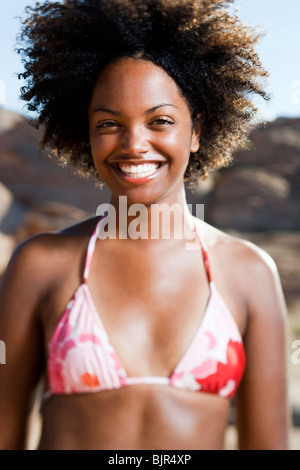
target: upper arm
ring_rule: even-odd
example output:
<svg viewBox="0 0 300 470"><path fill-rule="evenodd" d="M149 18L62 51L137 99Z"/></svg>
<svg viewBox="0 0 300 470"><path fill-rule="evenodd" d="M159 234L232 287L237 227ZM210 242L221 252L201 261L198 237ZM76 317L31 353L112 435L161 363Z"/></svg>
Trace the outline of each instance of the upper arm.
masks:
<svg viewBox="0 0 300 470"><path fill-rule="evenodd" d="M286 359L287 317L287 310L277 269L272 259L266 253L248 250L249 266L246 281L248 312L248 323L244 340L246 352L246 364L244 376L236 398L237 422L239 433L239 444L241 449L288 449L288 435L289 417L287 399L287 363Z"/></svg>
<svg viewBox="0 0 300 470"><path fill-rule="evenodd" d="M38 303L40 296L41 274L37 268L37 253L35 240L31 240L18 247L15 251L0 284L0 339L4 342L6 350L6 363L0 366L0 448L7 449L23 448L26 437L26 427L28 415L30 408L32 395L41 375L43 359L42 329L38 312Z"/></svg>

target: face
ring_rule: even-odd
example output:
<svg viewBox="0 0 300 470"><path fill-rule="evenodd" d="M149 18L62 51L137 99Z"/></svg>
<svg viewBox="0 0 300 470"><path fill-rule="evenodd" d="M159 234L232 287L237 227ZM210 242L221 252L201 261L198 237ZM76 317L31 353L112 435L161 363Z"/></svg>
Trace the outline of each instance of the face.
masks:
<svg viewBox="0 0 300 470"><path fill-rule="evenodd" d="M148 205L169 200L176 201L176 195L183 187L183 178L191 152L196 152L199 147L199 134L193 129L189 107L172 78L161 68L148 61L129 58L110 64L99 77L92 94L89 109L89 130L92 155L97 172L111 190L114 198L127 195L128 202Z"/></svg>

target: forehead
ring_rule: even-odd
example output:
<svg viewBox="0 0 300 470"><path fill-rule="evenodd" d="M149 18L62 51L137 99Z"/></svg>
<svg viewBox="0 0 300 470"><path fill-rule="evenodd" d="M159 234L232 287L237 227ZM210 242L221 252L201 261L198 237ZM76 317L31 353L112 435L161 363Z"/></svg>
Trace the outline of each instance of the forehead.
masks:
<svg viewBox="0 0 300 470"><path fill-rule="evenodd" d="M100 75L97 80L92 94L91 105L96 104L115 106L120 107L130 105L133 107L140 105L146 108L162 103L167 103L187 108L187 104L178 87L174 80L160 67L146 60L130 58L126 58L108 65Z"/></svg>

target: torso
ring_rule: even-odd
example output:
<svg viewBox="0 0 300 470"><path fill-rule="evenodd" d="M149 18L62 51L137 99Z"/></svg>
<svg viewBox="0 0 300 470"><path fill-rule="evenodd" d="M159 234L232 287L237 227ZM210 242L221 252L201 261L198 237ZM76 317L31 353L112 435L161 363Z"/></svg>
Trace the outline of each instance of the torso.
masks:
<svg viewBox="0 0 300 470"><path fill-rule="evenodd" d="M97 240L88 282L88 286L98 312L128 374L132 376L169 376L186 349L203 317L209 297L209 287L201 253L184 249L181 241L164 241L149 246L144 239L133 243L129 240ZM46 402L43 411L43 432L39 448L131 449L162 448L176 449L211 448L221 448L228 418L229 400L212 394L192 392L159 385L133 385L122 389L83 395L56 395ZM53 235L61 269L59 275L52 279L52 288L40 309L45 333L45 354L47 359L49 341L66 305L82 281L82 274L88 241L96 220L89 220L68 233ZM229 238L216 230L208 227L206 235L211 268L215 284L229 308L242 336L246 327L247 315L243 293L237 290L237 279L231 259L232 249L228 250ZM65 254L60 255L60 244Z"/></svg>
<svg viewBox="0 0 300 470"><path fill-rule="evenodd" d="M88 395L58 396L51 398L45 406L43 431L39 449L109 450L184 449L196 449L200 450L219 449L223 447L224 434L228 420L229 400L212 395L193 393L174 389L164 386L151 386L137 385L116 390Z"/></svg>

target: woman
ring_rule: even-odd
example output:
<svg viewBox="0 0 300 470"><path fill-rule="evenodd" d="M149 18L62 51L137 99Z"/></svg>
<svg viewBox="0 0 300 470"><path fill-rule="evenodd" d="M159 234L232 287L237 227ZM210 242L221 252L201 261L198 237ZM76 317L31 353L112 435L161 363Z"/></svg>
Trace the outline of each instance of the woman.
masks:
<svg viewBox="0 0 300 470"><path fill-rule="evenodd" d="M30 109L39 113L39 123L44 129L42 145L54 148L58 162L73 164L84 175L94 175L111 189L111 210L58 233L45 233L22 242L12 257L1 285L0 331L7 348L6 366L0 368L0 440L2 448L23 448L26 432L26 421L32 393L41 377L45 378L42 412L43 424L39 449L222 449L231 399L234 395L240 449L287 449L287 421L285 349L286 309L276 268L270 257L252 244L228 235L191 216L186 204L184 182L192 184L211 170L230 163L232 152L245 136L256 110L248 97L251 92L266 97L258 78L267 76L253 50L258 36L229 13L223 1L129 1L67 0L62 3L45 3L28 12L21 38L29 44L23 51L27 84L22 93ZM170 236L164 237L162 219L153 217L154 209L161 206L179 209L179 219L168 217ZM132 210L134 203L143 208L143 236L137 237L129 229L136 215ZM115 215L116 237L110 236L111 214ZM187 249L187 243L196 235L197 250ZM174 236L180 223L183 227L181 238Z"/></svg>

